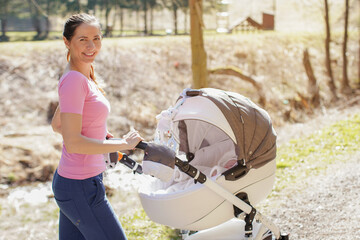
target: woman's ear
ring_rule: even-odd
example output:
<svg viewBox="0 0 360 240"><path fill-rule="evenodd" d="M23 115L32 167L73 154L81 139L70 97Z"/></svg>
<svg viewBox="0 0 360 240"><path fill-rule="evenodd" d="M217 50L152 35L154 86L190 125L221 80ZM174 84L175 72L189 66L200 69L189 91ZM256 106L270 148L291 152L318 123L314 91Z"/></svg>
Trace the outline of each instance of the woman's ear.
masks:
<svg viewBox="0 0 360 240"><path fill-rule="evenodd" d="M67 49L70 49L70 44L68 40L64 37L63 38L64 44L66 45Z"/></svg>

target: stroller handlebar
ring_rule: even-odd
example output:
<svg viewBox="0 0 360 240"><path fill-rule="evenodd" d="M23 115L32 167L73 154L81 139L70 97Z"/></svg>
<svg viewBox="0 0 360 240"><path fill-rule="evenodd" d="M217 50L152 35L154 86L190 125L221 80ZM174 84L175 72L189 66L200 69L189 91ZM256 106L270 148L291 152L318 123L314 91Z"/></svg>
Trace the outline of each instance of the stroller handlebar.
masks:
<svg viewBox="0 0 360 240"><path fill-rule="evenodd" d="M191 177L197 181L201 182L199 183L204 183L206 180L206 175L187 162L186 161L182 161L181 159L175 156L174 163L180 170ZM144 150L147 148L148 144L148 143L141 141L141 143L140 141L136 147L136 148Z"/></svg>
<svg viewBox="0 0 360 240"><path fill-rule="evenodd" d="M140 149L145 150L145 148L146 148L148 144L145 142L141 141L136 145L135 149L136 148Z"/></svg>
<svg viewBox="0 0 360 240"><path fill-rule="evenodd" d="M142 168L142 166L125 154L122 154L122 156L120 160L119 158L119 162L123 164L129 168L134 171L134 173L142 174L143 173Z"/></svg>

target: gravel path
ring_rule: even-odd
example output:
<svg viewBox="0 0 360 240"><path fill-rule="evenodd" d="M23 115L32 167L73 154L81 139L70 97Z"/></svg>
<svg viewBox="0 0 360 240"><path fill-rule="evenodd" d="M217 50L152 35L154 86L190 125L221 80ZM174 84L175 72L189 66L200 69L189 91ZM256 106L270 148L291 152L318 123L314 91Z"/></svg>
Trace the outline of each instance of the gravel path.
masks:
<svg viewBox="0 0 360 240"><path fill-rule="evenodd" d="M296 240L300 239L325 240L353 240L360 239L360 142L359 145L359 150L356 154L344 157L343 161L336 162L328 166L328 168L315 176L310 176L302 181L290 186L283 190L277 195L270 198L260 207L261 212L268 216L280 227L281 231L290 233L290 240ZM290 139L296 137L296 138L308 135L339 120L345 119L354 114L360 114L360 106L358 100L351 106L345 108L341 107L330 110L306 123L302 124L295 124L279 129L278 134L280 144L286 142Z"/></svg>
<svg viewBox="0 0 360 240"><path fill-rule="evenodd" d="M319 175L307 178L302 183L291 186L284 190L277 196L271 198L266 205L271 207L265 207L261 211L270 217L281 229L281 231L290 233L290 239L332 240L351 240L360 239L360 151L358 154L348 157L345 162L338 162L331 165Z"/></svg>

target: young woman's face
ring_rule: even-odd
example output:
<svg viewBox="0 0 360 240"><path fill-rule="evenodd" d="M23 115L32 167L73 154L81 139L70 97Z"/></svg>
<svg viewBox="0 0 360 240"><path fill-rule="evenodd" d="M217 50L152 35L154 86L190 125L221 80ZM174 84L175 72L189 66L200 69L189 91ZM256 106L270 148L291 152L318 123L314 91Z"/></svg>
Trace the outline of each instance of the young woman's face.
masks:
<svg viewBox="0 0 360 240"><path fill-rule="evenodd" d="M71 60L77 62L88 63L92 63L99 52L102 46L101 42L102 38L101 33L99 26L95 23L91 24L83 23L77 27L72 38L70 42L64 39L65 43L68 48L70 52Z"/></svg>

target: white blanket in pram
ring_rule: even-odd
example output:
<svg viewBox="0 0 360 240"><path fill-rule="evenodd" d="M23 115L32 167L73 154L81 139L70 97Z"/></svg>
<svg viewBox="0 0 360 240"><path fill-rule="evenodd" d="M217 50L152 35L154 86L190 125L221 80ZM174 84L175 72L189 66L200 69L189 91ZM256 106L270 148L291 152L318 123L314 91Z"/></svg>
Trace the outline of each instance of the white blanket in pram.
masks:
<svg viewBox="0 0 360 240"><path fill-rule="evenodd" d="M215 177L215 178L226 170L232 167L237 163L237 159L236 155L233 141L229 138L225 139L220 142L214 143L212 145L201 148L195 152L195 156L191 163L194 166L208 177ZM176 192L187 189L195 184L193 179L175 167L174 173L172 178L170 181L165 183L157 179L153 179L149 191L157 194L162 193L167 193ZM178 157L184 157L182 154Z"/></svg>

